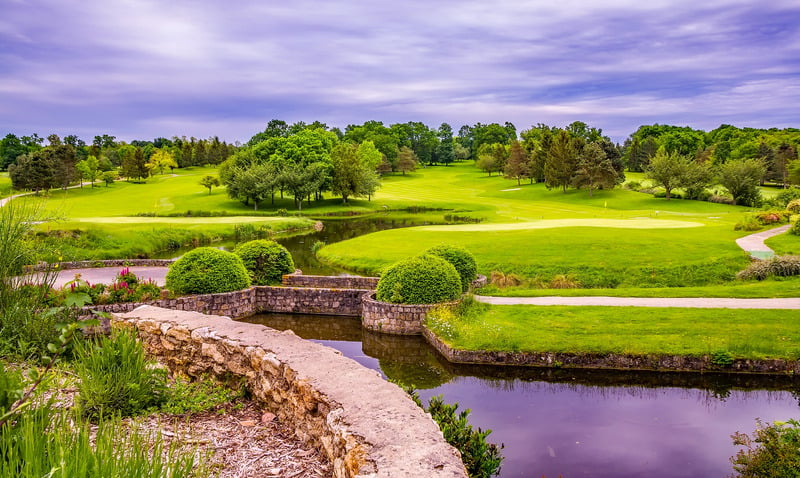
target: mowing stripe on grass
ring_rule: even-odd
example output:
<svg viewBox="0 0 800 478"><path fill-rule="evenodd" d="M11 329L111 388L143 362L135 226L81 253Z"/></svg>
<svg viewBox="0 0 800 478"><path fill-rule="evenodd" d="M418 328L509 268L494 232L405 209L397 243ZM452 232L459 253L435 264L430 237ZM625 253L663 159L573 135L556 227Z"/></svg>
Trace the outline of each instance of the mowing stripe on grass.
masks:
<svg viewBox="0 0 800 478"><path fill-rule="evenodd" d="M141 217L93 217L71 218L70 221L90 223L117 224L225 224L258 223L287 221L286 217L225 216L223 217L149 217L143 216Z"/></svg>
<svg viewBox="0 0 800 478"><path fill-rule="evenodd" d="M431 226L421 226L416 229L430 231L501 231L556 228L565 227L600 227L634 229L668 229L702 227L702 223L687 221L652 219L647 218L627 219L606 219L602 218L584 219L556 219L516 223L496 224L474 224Z"/></svg>

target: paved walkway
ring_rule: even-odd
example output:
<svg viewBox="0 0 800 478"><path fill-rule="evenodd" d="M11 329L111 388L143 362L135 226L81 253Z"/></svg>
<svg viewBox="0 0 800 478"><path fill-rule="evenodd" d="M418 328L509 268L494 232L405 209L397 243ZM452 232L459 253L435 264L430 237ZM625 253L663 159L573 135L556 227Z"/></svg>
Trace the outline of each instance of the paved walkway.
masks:
<svg viewBox="0 0 800 478"><path fill-rule="evenodd" d="M99 283L110 284L123 267L103 267L101 268L70 269L59 271L54 284L54 288L59 288L68 282L74 280L76 274L80 274L81 279L93 284ZM165 285L165 277L169 267L154 267L132 266L128 267L140 280L144 281L151 279L161 286Z"/></svg>
<svg viewBox="0 0 800 478"><path fill-rule="evenodd" d="M481 302L498 305L556 305L579 306L621 306L644 307L671 307L704 308L755 309L800 309L800 298L776 298L754 299L720 298L651 298L607 297L602 296L592 297L502 297L476 296L474 297Z"/></svg>
<svg viewBox="0 0 800 478"><path fill-rule="evenodd" d="M763 242L767 239L779 235L788 231L791 225L786 225L756 233L742 237L736 240L737 245L748 253L753 257L760 259L765 259L774 256L774 251Z"/></svg>

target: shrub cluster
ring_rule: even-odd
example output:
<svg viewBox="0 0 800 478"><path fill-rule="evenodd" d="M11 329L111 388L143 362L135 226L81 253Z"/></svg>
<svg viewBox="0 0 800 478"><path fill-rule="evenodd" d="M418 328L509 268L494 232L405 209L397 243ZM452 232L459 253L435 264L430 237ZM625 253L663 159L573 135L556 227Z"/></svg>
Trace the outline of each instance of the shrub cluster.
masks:
<svg viewBox="0 0 800 478"><path fill-rule="evenodd" d="M422 255L398 262L390 266L382 275L378 283L376 295L378 301L395 303L416 304L427 304L451 301L457 299L462 292L461 279L454 266L440 257L429 255Z"/></svg>
<svg viewBox="0 0 800 478"><path fill-rule="evenodd" d="M468 291L470 284L477 278L477 266L473 255L464 248L445 244L441 244L426 251L425 254L437 256L445 260L454 266L460 277L462 290L464 292Z"/></svg>
<svg viewBox="0 0 800 478"><path fill-rule="evenodd" d="M784 277L800 275L800 256L778 256L765 260L759 260L751 263L748 267L737 274L737 278L744 280L763 280L769 277L775 276Z"/></svg>
<svg viewBox="0 0 800 478"><path fill-rule="evenodd" d="M261 285L280 284L283 275L294 273L295 267L291 255L285 247L273 241L263 239L250 241L237 246L233 252L241 258L252 279L253 284Z"/></svg>
<svg viewBox="0 0 800 478"><path fill-rule="evenodd" d="M201 247L188 252L170 266L166 279L167 288L177 294L199 294L228 292L243 289L249 287L251 283L249 274L240 257L232 253L209 247Z"/></svg>
<svg viewBox="0 0 800 478"><path fill-rule="evenodd" d="M744 433L737 432L732 436L734 445L746 447L730 459L737 477L746 478L758 478L798 476L800 468L800 422L793 420L766 425L758 419L757 428L752 438Z"/></svg>

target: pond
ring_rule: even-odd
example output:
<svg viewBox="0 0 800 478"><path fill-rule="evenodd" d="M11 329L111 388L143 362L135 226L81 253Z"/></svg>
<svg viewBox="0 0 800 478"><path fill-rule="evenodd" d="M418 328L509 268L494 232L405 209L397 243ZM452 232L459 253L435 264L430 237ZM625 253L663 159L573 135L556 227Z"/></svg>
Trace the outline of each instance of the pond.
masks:
<svg viewBox="0 0 800 478"><path fill-rule="evenodd" d="M344 317L267 314L243 319L281 330L291 329L299 336L333 347L365 366L380 371L384 377L415 385L424 401L435 395L444 395L445 400L472 410L471 424L492 431L489 440L505 445L501 477L664 477L725 477L733 472L729 458L737 452L729 436L738 431L750 433L754 429L756 417L769 421L798 417L800 384L788 377L767 377L748 375L659 373L469 366L458 366L445 361L420 337L391 336L362 330L359 319Z"/></svg>
<svg viewBox="0 0 800 478"><path fill-rule="evenodd" d="M279 237L274 239L287 248L292 255L296 267L302 270L305 274L318 275L336 275L349 273L344 269L321 263L316 257L312 249L313 245L318 241L329 244L353 238L365 234L391 229L424 225L444 223L427 221L422 218L409 218L407 214L400 218L389 215L373 215L364 218L350 219L331 219L323 220L323 229L302 234ZM177 258L195 247L186 247L154 254L150 257L157 259ZM211 244L211 246L231 251L237 244L232 241L225 241Z"/></svg>

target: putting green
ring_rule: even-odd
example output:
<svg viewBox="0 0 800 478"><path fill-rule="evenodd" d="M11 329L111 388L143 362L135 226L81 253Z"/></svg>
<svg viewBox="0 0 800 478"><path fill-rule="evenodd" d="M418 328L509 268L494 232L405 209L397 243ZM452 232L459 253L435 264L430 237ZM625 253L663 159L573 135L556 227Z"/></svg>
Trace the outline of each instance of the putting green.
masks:
<svg viewBox="0 0 800 478"><path fill-rule="evenodd" d="M253 223L284 222L288 221L286 217L258 217L236 216L227 216L223 217L92 217L70 218L70 221L79 222L103 224L181 224L185 225L192 224L230 224Z"/></svg>
<svg viewBox="0 0 800 478"><path fill-rule="evenodd" d="M528 222L497 224L468 224L458 225L424 226L417 227L416 230L451 232L484 231L504 231L557 228L564 227L595 227L637 229L670 229L700 227L705 224L696 222L672 220L665 220L644 218L634 219L604 219L600 218L590 219L579 219L564 219L544 220Z"/></svg>

